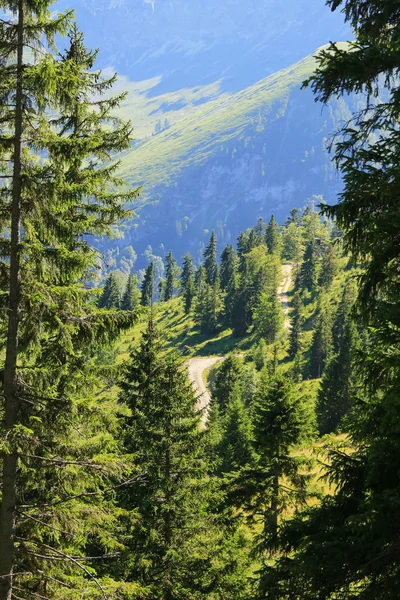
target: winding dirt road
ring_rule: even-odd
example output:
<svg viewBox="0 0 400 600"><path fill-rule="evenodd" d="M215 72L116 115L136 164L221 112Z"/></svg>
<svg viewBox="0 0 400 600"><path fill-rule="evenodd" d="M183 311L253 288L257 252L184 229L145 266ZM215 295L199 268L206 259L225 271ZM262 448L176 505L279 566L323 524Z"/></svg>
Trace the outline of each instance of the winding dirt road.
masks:
<svg viewBox="0 0 400 600"><path fill-rule="evenodd" d="M204 371L224 359L224 357L196 357L188 360L188 365L189 377L195 390L198 394L198 404L200 409L204 409L202 417L202 428L204 428L206 424L208 415L208 409L211 399L210 393L208 391L203 379L203 375Z"/></svg>
<svg viewBox="0 0 400 600"><path fill-rule="evenodd" d="M204 430L208 416L208 408L211 400L211 396L206 386L203 378L203 374L205 370L224 360L225 357L219 356L214 357L197 357L189 359L187 363L189 373L189 377L195 390L198 394L199 400L199 408L204 409L202 417L201 425ZM282 267L282 281L278 289L278 297L284 309L285 315L285 328L288 329L290 328L288 292L292 283L292 264L284 264Z"/></svg>

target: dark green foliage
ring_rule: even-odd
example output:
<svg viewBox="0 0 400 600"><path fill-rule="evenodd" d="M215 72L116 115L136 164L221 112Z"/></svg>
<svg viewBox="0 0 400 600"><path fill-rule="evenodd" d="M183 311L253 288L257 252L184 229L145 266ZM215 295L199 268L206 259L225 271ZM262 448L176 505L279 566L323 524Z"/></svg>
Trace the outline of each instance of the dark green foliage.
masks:
<svg viewBox="0 0 400 600"><path fill-rule="evenodd" d="M262 470L264 477L258 481L254 487L251 503L255 512L263 515L263 530L258 543L259 551L266 549L273 551L279 546L279 517L287 506L296 505L305 501L307 494L306 485L307 477L304 473L306 461L291 454L292 447L310 438L312 434L313 417L311 412L296 393L293 384L288 378L272 377L264 371L256 399L254 420L255 446L258 456L258 468ZM289 487L282 478L291 483Z"/></svg>
<svg viewBox="0 0 400 600"><path fill-rule="evenodd" d="M93 357L101 348L110 347L121 328L133 323L133 315L97 309L89 281L100 260L89 239L106 235L118 219L128 215L122 206L137 196L137 190L128 190L116 174L119 165L112 160L116 153L129 147L131 127L115 118L115 111L123 97L112 97L109 93L115 78L106 79L92 69L97 53L85 49L81 32L71 26L69 47L62 56L55 48L54 41L70 27L72 15L49 13L50 1L0 2L7 15L0 23L0 67L2 86L0 106L2 168L11 178L2 179L1 200L2 239L1 300L3 317L0 321L3 380L1 412L4 419L1 433L2 493L0 516L0 600L19 597L63 599L79 596L84 589L88 598L98 597L101 587L95 576L97 567L86 562L87 551L95 545L100 555L116 549L111 534L114 519L112 501L103 491L121 480L125 467L116 457L114 436L117 429L113 402L94 397L106 384Z"/></svg>
<svg viewBox="0 0 400 600"><path fill-rule="evenodd" d="M226 291L229 285L231 284L235 277L237 264L237 259L235 250L232 245L227 245L224 249L221 254L220 279L220 285L222 291Z"/></svg>
<svg viewBox="0 0 400 600"><path fill-rule="evenodd" d="M240 388L244 373L244 369L242 361L238 357L232 356L228 356L219 368L215 377L213 396L218 402L221 412L223 414L230 401Z"/></svg>
<svg viewBox="0 0 400 600"><path fill-rule="evenodd" d="M215 332L218 326L219 317L221 312L221 301L218 283L213 286L206 283L204 283L201 287L199 292L196 297L195 312L195 320L200 329L204 333L211 333Z"/></svg>
<svg viewBox="0 0 400 600"><path fill-rule="evenodd" d="M99 308L115 309L119 309L121 306L120 290L119 289L118 283L113 272L111 272L107 279L104 287L103 292L99 299Z"/></svg>
<svg viewBox="0 0 400 600"><path fill-rule="evenodd" d="M177 268L176 261L173 257L171 250L167 255L166 260L166 270L165 285L163 291L163 299L166 301L171 300L173 297L176 285L176 280Z"/></svg>
<svg viewBox="0 0 400 600"><path fill-rule="evenodd" d="M302 333L304 322L303 309L301 297L300 292L296 291L293 298L293 304L292 302L293 312L291 318L291 325L289 339L289 355L293 358L301 351L302 347Z"/></svg>
<svg viewBox="0 0 400 600"><path fill-rule="evenodd" d="M322 300L319 305L316 320L311 349L310 375L314 378L320 378L332 354L333 347L332 332L332 308L329 302Z"/></svg>
<svg viewBox="0 0 400 600"><path fill-rule="evenodd" d="M323 209L326 214L335 217L344 234L345 247L362 266L358 299L355 306L364 323L371 327L373 338L357 362L356 368L361 384L357 400L347 423L352 448L331 447L329 475L337 490L335 496L327 496L320 506L295 519L285 530L285 549L295 551L291 556L279 559L275 567L267 572L263 584L263 597L311 600L353 600L393 600L397 599L400 582L398 531L400 525L398 464L400 459L399 400L400 395L399 298L400 227L398 210L399 164L400 152L398 118L400 104L398 77L400 53L398 41L400 22L399 4L390 0L328 0L332 10L340 8L354 27L356 40L348 46L331 46L319 55L317 71L309 82L318 98L327 103L333 96L346 96L354 91L368 94L368 110L359 110L344 127L334 147L335 158L344 178L344 190L337 205ZM338 351L354 333L354 324L347 326L346 310L342 310L338 324L344 323Z"/></svg>
<svg viewBox="0 0 400 600"><path fill-rule="evenodd" d="M195 393L187 378L186 368L174 358L163 358L161 354L162 347L154 323L150 321L139 349L133 352L125 370L120 401L130 407L131 415L126 421L125 444L126 451L135 455L136 469L143 475L129 486L124 487L119 494L119 503L131 515L125 537L127 550L118 561L117 570L123 580L136 582L146 591L139 597L148 598L177 600L212 597L219 598L244 598L246 586L242 564L244 560L238 553L238 538L234 527L229 530L209 513L214 501L205 459L204 434L200 429L200 415L196 408L197 401Z"/></svg>
<svg viewBox="0 0 400 600"><path fill-rule="evenodd" d="M332 243L330 243L323 249L319 279L319 285L327 289L329 288L338 271L337 259L335 249Z"/></svg>
<svg viewBox="0 0 400 600"><path fill-rule="evenodd" d="M314 240L307 243L301 268L300 275L302 288L312 293L315 293L318 283L319 268L316 242Z"/></svg>
<svg viewBox="0 0 400 600"><path fill-rule="evenodd" d="M124 293L122 297L121 305L121 309L124 310L134 311L137 310L140 304L140 292L138 286L138 279L136 275L129 274L126 286Z"/></svg>
<svg viewBox="0 0 400 600"><path fill-rule="evenodd" d="M281 251L281 236L278 223L275 220L274 215L272 215L270 220L267 226L265 234L265 240L268 250L269 254L275 254L279 255Z"/></svg>
<svg viewBox="0 0 400 600"><path fill-rule="evenodd" d="M186 253L183 259L183 263L182 268L180 279L180 291L183 296L184 300L185 314L189 314L196 292L196 287L194 281L194 270L193 259L190 253Z"/></svg>
<svg viewBox="0 0 400 600"><path fill-rule="evenodd" d="M154 288L155 266L154 261L152 261L146 269L141 287L141 306L151 306L153 301L154 292Z"/></svg>
<svg viewBox="0 0 400 600"><path fill-rule="evenodd" d="M218 279L217 247L217 239L214 231L213 230L209 243L204 252L204 267L206 275L206 283L211 286L213 286L217 283Z"/></svg>
<svg viewBox="0 0 400 600"><path fill-rule="evenodd" d="M359 379L356 358L356 353L359 348L359 337L355 323L347 316L341 336L338 354L331 359L324 373L319 391L317 407L318 428L321 435L337 431L342 424L343 419L349 412L356 400L358 383Z"/></svg>
<svg viewBox="0 0 400 600"><path fill-rule="evenodd" d="M249 412L245 407L241 399L241 386L239 382L235 386L233 391L230 395L229 403L225 410L225 416L223 422L223 430L218 448L218 455L220 459L219 472L223 474L234 472L239 470L244 467L254 465L255 461L255 455L253 443L253 430Z"/></svg>

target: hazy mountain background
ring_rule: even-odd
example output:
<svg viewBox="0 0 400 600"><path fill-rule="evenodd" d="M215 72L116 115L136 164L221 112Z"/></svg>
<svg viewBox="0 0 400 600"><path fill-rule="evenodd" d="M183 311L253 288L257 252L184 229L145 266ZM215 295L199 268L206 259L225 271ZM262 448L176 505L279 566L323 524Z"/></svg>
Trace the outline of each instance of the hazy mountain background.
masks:
<svg viewBox="0 0 400 600"><path fill-rule="evenodd" d="M312 56L318 48L330 41L351 39L351 33L340 14L332 14L322 0L229 0L222 3L214 0L78 0L76 14L90 47L100 47L99 67L116 69L120 75L119 88L130 92L120 114L133 120L136 138L131 149L122 156L122 171L132 185L142 184L147 205L134 222L124 224L120 232L125 236L104 246L122 256L124 247L131 245L139 256L138 265L146 247L150 244L154 253L162 255L171 247L178 256L188 249L198 256L212 228L216 229L221 244L234 239L240 230L253 224L260 215L267 220L273 211L282 220L292 207L302 205L307 198L321 195L329 202L334 201L341 185L325 149L328 136L349 113L350 106L341 101L324 108L314 103L311 92L300 90L301 83L312 71L315 63ZM69 2L58 2L57 8L69 8Z"/></svg>

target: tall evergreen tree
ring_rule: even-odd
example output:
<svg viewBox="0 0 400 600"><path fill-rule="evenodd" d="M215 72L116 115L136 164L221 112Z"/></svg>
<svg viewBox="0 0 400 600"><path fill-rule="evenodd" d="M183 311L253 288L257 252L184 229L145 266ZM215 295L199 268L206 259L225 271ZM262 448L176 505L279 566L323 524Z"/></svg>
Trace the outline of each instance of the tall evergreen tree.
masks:
<svg viewBox="0 0 400 600"><path fill-rule="evenodd" d="M293 309L289 339L290 339L289 350L289 355L293 358L301 351L302 347L302 331L304 323L303 309L301 297L299 290L294 294L292 307Z"/></svg>
<svg viewBox="0 0 400 600"><path fill-rule="evenodd" d="M236 254L235 250L231 244L228 244L224 249L221 254L220 279L220 285L222 291L226 291L228 287L234 278L236 273L237 261Z"/></svg>
<svg viewBox="0 0 400 600"><path fill-rule="evenodd" d="M153 301L154 291L155 266L154 261L153 260L146 269L144 277L141 288L141 306L151 306Z"/></svg>
<svg viewBox="0 0 400 600"><path fill-rule="evenodd" d="M120 292L118 284L114 272L111 272L106 281L102 294L99 299L99 308L115 309L119 309L121 304Z"/></svg>
<svg viewBox="0 0 400 600"><path fill-rule="evenodd" d="M180 280L180 291L183 296L184 302L185 313L189 315L196 292L194 280L194 268L192 256L188 253L184 256Z"/></svg>
<svg viewBox="0 0 400 600"><path fill-rule="evenodd" d="M121 302L121 309L124 310L133 311L137 310L140 304L140 291L138 287L138 279L137 275L129 274L127 282Z"/></svg>
<svg viewBox="0 0 400 600"><path fill-rule="evenodd" d="M317 410L318 427L321 435L337 431L341 425L344 417L349 413L356 400L359 383L358 371L356 363L356 353L359 346L359 336L355 324L348 314L344 326L338 353L329 363L324 373L318 395Z"/></svg>
<svg viewBox="0 0 400 600"><path fill-rule="evenodd" d="M177 267L175 259L173 257L171 249L167 255L166 260L166 273L164 295L164 300L167 301L173 298L175 288L176 274Z"/></svg>
<svg viewBox="0 0 400 600"><path fill-rule="evenodd" d="M332 10L341 9L354 29L355 41L345 46L332 44L319 55L317 69L309 82L319 100L326 103L333 97L344 97L359 91L368 97L367 110L358 110L340 132L339 142L334 148L335 158L344 178L344 188L337 206L324 207L324 212L335 219L343 231L345 248L352 253L355 260L364 263L356 309L365 323L373 329L373 340L356 366L364 386L365 397L357 403L349 425L352 453L340 447L331 451L329 475L336 485L336 495L325 498L320 506L308 511L305 519L298 519L285 531L286 546L296 550L291 560L280 560L264 579L264 596L278 598L326 599L395 600L400 584L398 533L400 520L398 467L400 455L398 418L399 410L399 307L398 296L400 255L398 241L400 228L398 216L399 154L399 129L397 125L400 102L398 91L398 68L400 55L398 41L400 19L398 3L387 0L328 0Z"/></svg>
<svg viewBox="0 0 400 600"><path fill-rule="evenodd" d="M255 465L255 455L253 441L253 430L250 416L240 397L240 387L237 383L226 410L221 438L218 448L218 455L221 460L219 470L221 474L236 472L245 467Z"/></svg>
<svg viewBox="0 0 400 600"><path fill-rule="evenodd" d="M139 348L132 353L121 384L120 402L126 404L131 410L125 434L126 452L135 454L138 471L145 474L141 480L121 489L119 501L121 506L136 515L127 533L126 544L129 550L119 559L118 568L123 579L138 583L146 590L147 596L160 599L201 598L215 593L215 597L243 597L241 589L245 587L236 568L239 558L228 552L226 532L217 528L215 518L209 515L210 487L206 477L207 467L205 460L203 434L200 428L200 414L196 407L197 401L196 395L187 378L186 369L174 358L166 358L161 355L161 344L154 324L150 321ZM213 540L211 545L206 543L206 538Z"/></svg>
<svg viewBox="0 0 400 600"><path fill-rule="evenodd" d="M325 248L322 256L320 273L318 282L320 286L325 288L329 288L333 281L337 273L338 269L337 259L335 249L332 243L328 243Z"/></svg>
<svg viewBox="0 0 400 600"><path fill-rule="evenodd" d="M126 215L122 203L137 196L137 191L126 193L116 174L117 164L111 162L114 153L128 147L131 129L110 115L123 97L105 99L104 94L116 80L91 71L97 53L85 50L81 34L72 27L69 49L62 56L55 50L54 37L66 32L72 16L49 14L50 2L17 1L0 3L8 16L0 22L0 66L2 85L0 105L2 135L0 141L2 159L9 170L1 191L1 207L4 236L1 249L7 268L1 270L2 303L7 302L7 317L1 320L3 350L5 354L2 411L2 495L0 513L0 600L8 600L19 595L21 588L27 597L65 598L64 584L69 586L71 594L80 593L84 576L90 594L100 585L91 571L83 569L78 557L84 555L90 538L99 540L93 518L96 502L85 495L96 486L101 499L109 463L104 455L101 469L95 474L95 456L111 446L101 435L98 408L89 400L96 371L88 358L99 344L108 344L121 326L128 323L128 316L96 312L90 289L84 286L99 258L87 240L88 235L105 235L118 218ZM62 562L48 561L47 554L65 558ZM66 501L74 517L67 519ZM33 46L34 61L26 49ZM23 378L20 365L25 365Z"/></svg>
<svg viewBox="0 0 400 600"><path fill-rule="evenodd" d="M312 378L319 378L322 376L324 369L332 355L333 346L332 331L332 309L329 302L322 300L319 304L315 327L312 340L310 368Z"/></svg>
<svg viewBox="0 0 400 600"><path fill-rule="evenodd" d="M218 369L215 378L213 396L217 401L223 414L231 398L238 393L244 374L244 369L242 361L237 356L228 356Z"/></svg>
<svg viewBox="0 0 400 600"><path fill-rule="evenodd" d="M294 386L288 378L272 378L264 371L256 401L254 418L256 442L256 450L259 456L258 467L265 475L257 480L252 495L253 511L263 515L263 528L258 545L259 550L275 551L279 544L279 518L285 508L291 505L296 507L303 503L307 496L305 467L307 462L293 455L291 451L294 446L311 437L313 424L312 413L295 391Z"/></svg>
<svg viewBox="0 0 400 600"><path fill-rule="evenodd" d="M267 226L265 234L265 240L268 250L269 254L280 254L281 250L281 236L278 223L276 221L273 214Z"/></svg>
<svg viewBox="0 0 400 600"><path fill-rule="evenodd" d="M308 242L305 249L303 262L301 268L300 274L302 287L312 293L316 291L318 283L319 268L316 244L315 240Z"/></svg>
<svg viewBox="0 0 400 600"><path fill-rule="evenodd" d="M217 283L218 277L217 249L217 238L215 233L213 230L209 243L204 252L204 265L206 276L206 283L211 286L213 286Z"/></svg>
<svg viewBox="0 0 400 600"><path fill-rule="evenodd" d="M255 227L254 228L254 233L257 239L258 244L262 244L264 241L266 227L264 222L263 217L259 217L259 218Z"/></svg>

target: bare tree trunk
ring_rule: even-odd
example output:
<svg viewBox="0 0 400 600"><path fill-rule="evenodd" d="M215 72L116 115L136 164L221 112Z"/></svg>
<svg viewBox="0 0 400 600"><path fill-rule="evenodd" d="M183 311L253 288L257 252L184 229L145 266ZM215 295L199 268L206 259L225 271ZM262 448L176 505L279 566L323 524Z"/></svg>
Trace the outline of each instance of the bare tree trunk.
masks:
<svg viewBox="0 0 400 600"><path fill-rule="evenodd" d="M2 454L2 500L0 510L0 600L12 600L12 581L15 556L15 550L16 488L18 457L12 440L13 430L18 421L19 405L17 386L18 331L19 321L20 297L20 224L22 177L22 112L23 88L22 84L23 68L23 46L24 12L23 0L19 0L18 7L17 54L17 72L14 138L14 154L11 220L10 284L10 290L8 320L8 327L4 376L4 394L5 398L3 432L6 438L11 441L11 452Z"/></svg>

